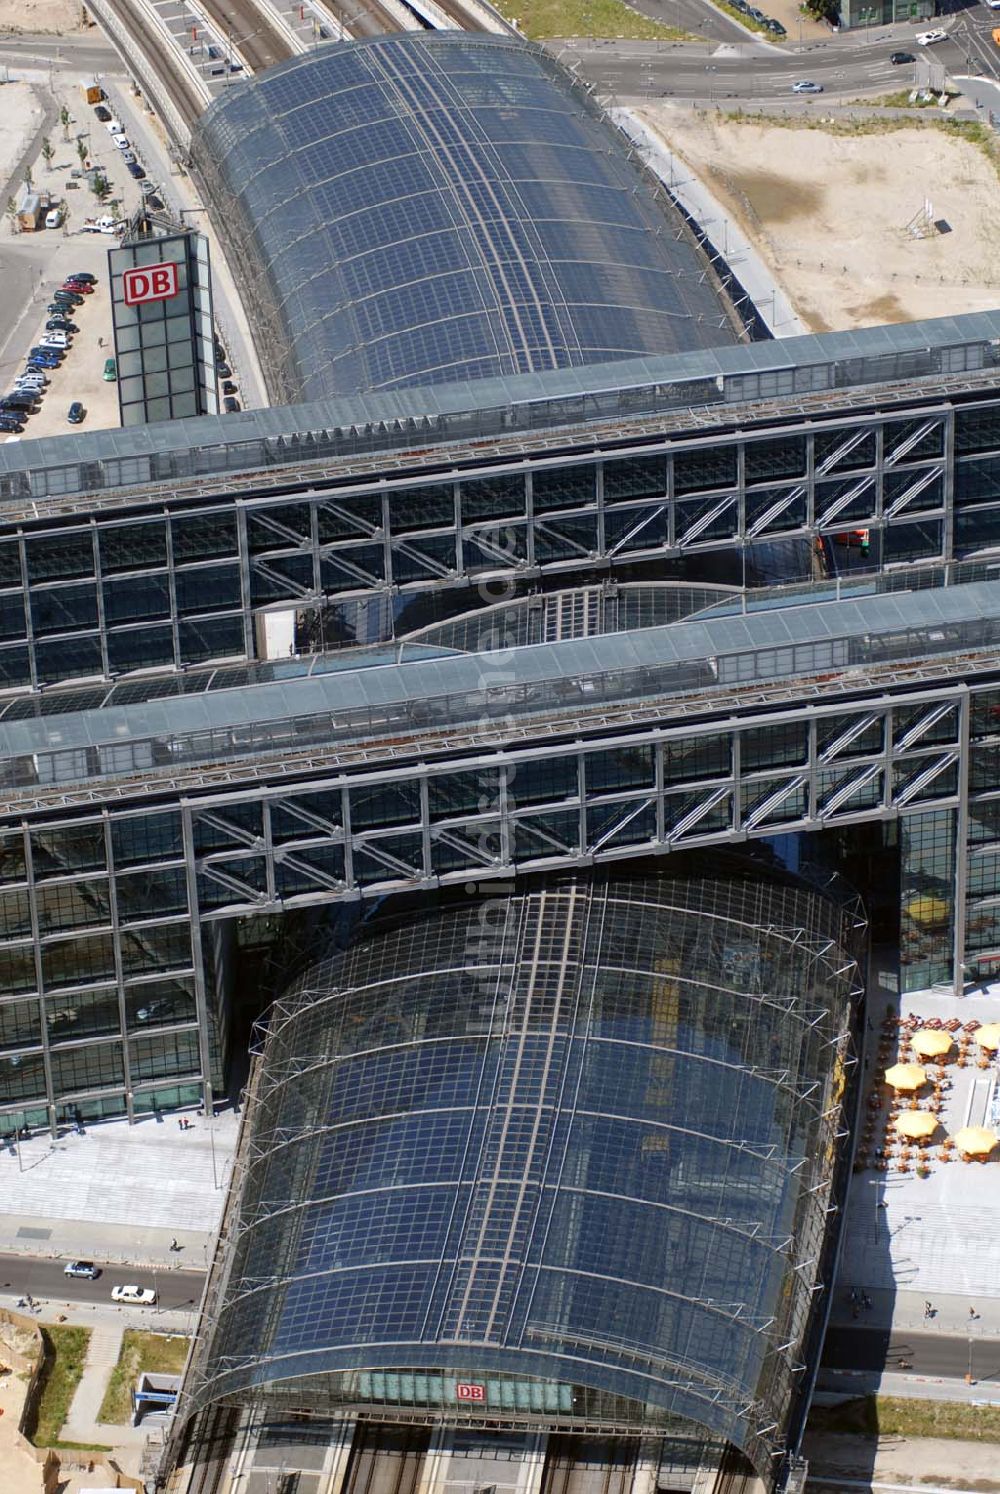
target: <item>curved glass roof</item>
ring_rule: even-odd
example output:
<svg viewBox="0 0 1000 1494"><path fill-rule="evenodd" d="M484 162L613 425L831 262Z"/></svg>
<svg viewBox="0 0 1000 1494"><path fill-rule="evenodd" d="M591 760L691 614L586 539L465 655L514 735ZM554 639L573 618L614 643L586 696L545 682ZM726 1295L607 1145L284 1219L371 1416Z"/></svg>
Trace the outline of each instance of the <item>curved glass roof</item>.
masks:
<svg viewBox="0 0 1000 1494"><path fill-rule="evenodd" d="M482 1413L516 1418L517 1396L504 1382L539 1382L553 1393L524 1400L567 1424L624 1416L642 1428L696 1422L766 1467L787 1423L825 1232L855 970L851 919L834 902L806 888L761 879L579 876L401 921L316 964L275 1008L251 1084L230 1246L212 1271L185 1412L227 1396L326 1409L373 1400L461 1413L455 1382L486 1382Z"/></svg>
<svg viewBox="0 0 1000 1494"><path fill-rule="evenodd" d="M519 39L458 33L406 33L378 39L320 46L229 89L208 108L194 131L191 153L252 320L272 399L284 401L551 370L645 354L685 352L737 341L732 308L680 215L591 97L543 50Z"/></svg>

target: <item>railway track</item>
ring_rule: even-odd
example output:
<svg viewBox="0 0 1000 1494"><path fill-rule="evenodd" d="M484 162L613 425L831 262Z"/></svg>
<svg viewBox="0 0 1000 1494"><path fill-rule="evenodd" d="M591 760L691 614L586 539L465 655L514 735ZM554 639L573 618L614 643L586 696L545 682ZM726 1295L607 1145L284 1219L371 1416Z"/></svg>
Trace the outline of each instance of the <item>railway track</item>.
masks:
<svg viewBox="0 0 1000 1494"><path fill-rule="evenodd" d="M250 0L200 0L201 6L211 21L253 72L259 72L294 55L293 49L277 24L269 22L266 17L266 8L259 7Z"/></svg>
<svg viewBox="0 0 1000 1494"><path fill-rule="evenodd" d="M134 39L149 69L148 77L126 54L127 64L149 97L156 102L159 87L167 96L187 130L191 130L204 110L206 99L188 71L182 58L164 46L164 38L156 26L140 8L126 0L100 0L100 4L124 34ZM111 41L120 48L120 37L112 33ZM103 20L99 6L94 6L95 15Z"/></svg>

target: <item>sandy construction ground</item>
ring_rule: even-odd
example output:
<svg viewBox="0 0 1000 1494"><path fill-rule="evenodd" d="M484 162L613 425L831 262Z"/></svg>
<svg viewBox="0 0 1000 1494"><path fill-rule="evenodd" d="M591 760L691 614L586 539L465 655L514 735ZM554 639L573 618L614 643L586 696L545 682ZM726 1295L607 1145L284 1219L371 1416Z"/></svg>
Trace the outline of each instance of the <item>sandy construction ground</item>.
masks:
<svg viewBox="0 0 1000 1494"><path fill-rule="evenodd" d="M9 32L21 31L34 34L47 33L64 34L88 30L83 18L84 6L77 0L0 0L0 31Z"/></svg>
<svg viewBox="0 0 1000 1494"><path fill-rule="evenodd" d="M976 146L927 125L865 135L836 134L823 129L729 121L719 114L663 104L638 110L750 236L802 319L813 331L836 330L969 312L998 306L995 265L1000 254L1000 179L994 166ZM926 193L936 221L944 221L948 230L917 237L907 227L923 210Z"/></svg>

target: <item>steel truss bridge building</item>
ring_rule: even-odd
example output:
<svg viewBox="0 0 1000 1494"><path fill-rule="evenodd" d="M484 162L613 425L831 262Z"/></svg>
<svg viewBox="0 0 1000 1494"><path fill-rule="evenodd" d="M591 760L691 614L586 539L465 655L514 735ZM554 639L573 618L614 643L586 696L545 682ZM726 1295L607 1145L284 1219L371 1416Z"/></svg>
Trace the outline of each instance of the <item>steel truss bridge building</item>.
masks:
<svg viewBox="0 0 1000 1494"><path fill-rule="evenodd" d="M222 1082L234 929L311 908L463 883L879 824L899 840L903 986L953 981L1000 958L1000 691L994 546L1000 544L1000 315L981 316L648 359L72 437L0 448L0 757L4 779L0 967L0 1112L33 1124L195 1101ZM469 613L505 601L480 630Z"/></svg>
<svg viewBox="0 0 1000 1494"><path fill-rule="evenodd" d="M346 954L320 960L273 1006L251 1080L237 1170L177 1419L197 1448L207 1413L226 1406L311 1417L341 1431L356 1420L667 1438L690 1476L734 1444L769 1485L783 1455L796 1390L806 1381L805 1342L829 1255L828 1225L848 1157L844 1111L864 928L856 910L805 887L761 877L622 875L552 877L529 890L471 901L374 930Z"/></svg>

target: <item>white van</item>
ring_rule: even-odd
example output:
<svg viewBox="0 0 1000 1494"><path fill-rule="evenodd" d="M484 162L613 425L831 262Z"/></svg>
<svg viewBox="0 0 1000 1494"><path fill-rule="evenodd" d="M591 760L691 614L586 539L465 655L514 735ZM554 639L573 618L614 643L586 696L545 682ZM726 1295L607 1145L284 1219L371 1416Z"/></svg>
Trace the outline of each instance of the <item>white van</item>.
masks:
<svg viewBox="0 0 1000 1494"><path fill-rule="evenodd" d="M46 229L56 229L61 226L63 219L62 211L61 207L56 207L49 210L46 215L45 222Z"/></svg>

